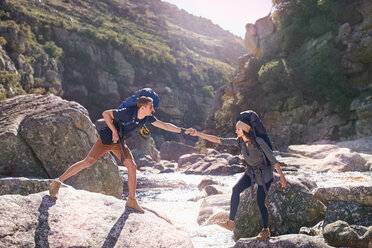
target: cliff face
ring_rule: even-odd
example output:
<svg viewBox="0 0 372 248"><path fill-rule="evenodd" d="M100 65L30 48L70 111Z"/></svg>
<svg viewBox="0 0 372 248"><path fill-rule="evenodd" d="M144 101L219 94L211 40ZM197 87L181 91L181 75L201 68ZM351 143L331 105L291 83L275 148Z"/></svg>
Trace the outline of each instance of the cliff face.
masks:
<svg viewBox="0 0 372 248"><path fill-rule="evenodd" d="M193 124L202 125L213 97L214 90L225 84L232 73L238 57L245 53L242 40L205 19L192 16L172 5L158 0L127 1L107 0L102 1L80 0L48 0L42 1L32 0L28 1L1 0L0 27L0 100L21 94L36 93L53 93L69 100L75 100L87 108L93 121L100 117L103 110L114 108L124 99L143 87L151 87L160 95L161 101L157 114L161 119L185 126Z"/></svg>
<svg viewBox="0 0 372 248"><path fill-rule="evenodd" d="M357 138L372 134L372 66L372 1L330 1L333 5L326 10L335 12L322 15L318 13L326 6L313 6L318 12L313 10L310 14L304 11L300 14L292 14L291 19L297 18L297 22L301 22L301 14L310 20L308 24L305 20L298 28L294 22L285 22L281 8L289 12L295 7L289 5L285 7L278 5L278 9L272 16L268 16L246 26L245 46L249 55L243 56L239 59L239 65L233 80L220 89L216 95L213 115L209 123L215 122L218 131L225 134L233 130L234 121L237 114L241 111L252 109L258 112L266 125L277 149L292 144L312 142L323 139L340 140ZM317 26L314 21L321 19ZM348 8L342 8L343 4L347 4ZM322 28L328 24L329 28ZM289 1L280 1L284 3Z"/></svg>

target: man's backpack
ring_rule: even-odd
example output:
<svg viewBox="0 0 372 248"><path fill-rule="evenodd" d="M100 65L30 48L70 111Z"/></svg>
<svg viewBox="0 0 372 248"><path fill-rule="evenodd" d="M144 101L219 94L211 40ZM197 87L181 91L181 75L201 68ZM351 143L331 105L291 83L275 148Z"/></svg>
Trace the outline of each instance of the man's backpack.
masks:
<svg viewBox="0 0 372 248"><path fill-rule="evenodd" d="M156 92L155 92L150 88L144 88L139 90L135 93L135 94L130 97L129 97L122 102L118 108L119 109L129 107L135 105L138 100L141 96L144 96L149 97L153 99L153 106L156 107L159 105L160 101L159 97Z"/></svg>

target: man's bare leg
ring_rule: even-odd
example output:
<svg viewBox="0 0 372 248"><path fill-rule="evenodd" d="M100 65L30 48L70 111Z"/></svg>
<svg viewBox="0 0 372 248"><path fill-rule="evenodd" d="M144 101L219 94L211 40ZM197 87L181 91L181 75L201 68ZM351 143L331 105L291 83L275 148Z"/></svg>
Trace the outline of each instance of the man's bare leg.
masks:
<svg viewBox="0 0 372 248"><path fill-rule="evenodd" d="M76 174L82 170L90 166L95 163L98 160L92 157L88 156L85 159L78 162L69 167L59 178L60 182L58 182L55 180L50 184L49 189L49 196L56 200L58 199L58 194L61 183L63 182L70 177Z"/></svg>
<svg viewBox="0 0 372 248"><path fill-rule="evenodd" d="M131 159L128 159L124 160L124 165L127 167L128 171L128 182L129 196L126 205L127 206L136 210L142 213L144 213L144 210L141 208L136 200L136 166L135 162Z"/></svg>

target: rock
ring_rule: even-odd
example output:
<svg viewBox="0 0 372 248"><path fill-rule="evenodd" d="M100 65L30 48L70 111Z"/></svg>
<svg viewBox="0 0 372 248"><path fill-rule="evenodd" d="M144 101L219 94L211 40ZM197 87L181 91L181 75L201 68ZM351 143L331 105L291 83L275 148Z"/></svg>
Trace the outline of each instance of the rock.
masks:
<svg viewBox="0 0 372 248"><path fill-rule="evenodd" d="M324 226L330 223L335 222L338 220L346 221L349 225L355 225L372 226L372 207L363 206L353 202L343 201L329 201L326 214L324 218Z"/></svg>
<svg viewBox="0 0 372 248"><path fill-rule="evenodd" d="M336 222L329 224L324 228L323 232L323 236L327 243L332 246L337 247L355 247L366 248L372 247L372 226L366 227L362 226L350 225L343 221L336 221Z"/></svg>
<svg viewBox="0 0 372 248"><path fill-rule="evenodd" d="M13 194L23 195L27 195L37 193L48 190L49 186L49 184L53 181L49 179L37 179L33 178L17 177L3 177L5 178L0 178L0 195Z"/></svg>
<svg viewBox="0 0 372 248"><path fill-rule="evenodd" d="M252 247L257 248L299 248L297 247L306 248L329 248L332 246L327 245L322 238L318 237L313 237L301 234L287 234L289 235L284 235L276 237L272 237L264 241L259 241L255 238L245 238L239 239L233 248L248 248Z"/></svg>
<svg viewBox="0 0 372 248"><path fill-rule="evenodd" d="M240 173L244 171L244 166L240 165L229 165L226 159L217 159L213 157L207 157L203 160L200 160L197 162L193 164L185 166L185 174L193 174L214 175L232 175L238 173Z"/></svg>
<svg viewBox="0 0 372 248"><path fill-rule="evenodd" d="M210 185L214 185L218 184L218 182L214 180L212 179L214 178L209 177L205 177L205 179L204 177L200 183L199 182L198 188L200 191L204 189L206 186Z"/></svg>
<svg viewBox="0 0 372 248"><path fill-rule="evenodd" d="M245 36L244 43L246 50L249 55L251 54L255 56L259 56L260 55L259 46L259 38L257 33L257 29L255 25L253 24L247 24L246 27L246 32Z"/></svg>
<svg viewBox="0 0 372 248"><path fill-rule="evenodd" d="M361 205L372 207L372 182L371 185L362 186L332 187L333 186L325 187L319 187L314 191L314 195L317 199L321 201L327 206L329 201L347 201L354 202Z"/></svg>
<svg viewBox="0 0 372 248"><path fill-rule="evenodd" d="M212 224L219 219L222 221L224 219L218 218L215 217L217 216L221 216L221 212L223 216L224 217L228 216L228 212L230 207L230 201L231 195L225 194L217 194L219 195L214 195L206 197L201 204L200 207L199 213L197 219L197 223L200 225L207 225Z"/></svg>
<svg viewBox="0 0 372 248"><path fill-rule="evenodd" d="M323 221L320 222L313 227L301 227L299 233L300 234L305 234L311 236L317 236L321 234L322 232Z"/></svg>
<svg viewBox="0 0 372 248"><path fill-rule="evenodd" d="M219 194L219 191L213 186L209 185L207 186L202 190L204 191L206 196L214 195Z"/></svg>
<svg viewBox="0 0 372 248"><path fill-rule="evenodd" d="M190 163L192 164L196 162L200 159L204 158L205 156L201 154L185 154L181 156L180 156L178 160L178 168L183 168L184 165L188 163Z"/></svg>
<svg viewBox="0 0 372 248"><path fill-rule="evenodd" d="M372 154L371 148L372 146L372 136L366 136L359 139L353 140L343 141L335 143L336 146L340 147L349 148L351 151L361 153Z"/></svg>
<svg viewBox="0 0 372 248"><path fill-rule="evenodd" d="M260 40L265 38L274 32L274 25L270 15L263 18L258 19L255 23L257 30L257 34Z"/></svg>
<svg viewBox="0 0 372 248"><path fill-rule="evenodd" d="M0 218L2 225L0 229L0 247L7 247L93 247L189 247L193 247L190 239L186 234L179 231L165 220L158 217L149 210L142 214L126 207L124 202L113 197L75 189L68 187L61 188L58 201L53 200L43 192L26 196L14 195L8 195L0 196Z"/></svg>
<svg viewBox="0 0 372 248"><path fill-rule="evenodd" d="M206 156L211 156L219 154L219 152L218 151L214 149L209 148L207 149L206 150L204 154Z"/></svg>
<svg viewBox="0 0 372 248"><path fill-rule="evenodd" d="M97 139L97 135L86 109L76 102L70 102L52 95L32 95L19 96L0 102L0 151L0 174L15 177L28 177L55 178L59 176L75 162L84 159ZM111 155L106 155L92 166L65 181L65 183L77 188L111 195L120 198L122 193L123 183L117 167L113 161Z"/></svg>
<svg viewBox="0 0 372 248"><path fill-rule="evenodd" d="M161 173L174 173L174 170L169 168L166 169L161 171L159 172Z"/></svg>
<svg viewBox="0 0 372 248"><path fill-rule="evenodd" d="M178 161L178 160L182 155L191 153L195 153L199 150L191 146L171 141L171 142L168 141L163 144L162 145L160 149L160 155L161 159L172 161L173 160Z"/></svg>
<svg viewBox="0 0 372 248"><path fill-rule="evenodd" d="M269 213L269 225L272 235L279 235L291 233L298 233L301 227L306 226L313 226L323 219L325 214L326 208L321 202L317 200L307 188L307 187L297 181L287 178L287 187L283 189L280 183L279 176L275 175L275 180L272 184L268 193L267 205ZM241 194L239 206L235 219L235 224L234 235L239 238L244 237L251 237L257 235L262 228L261 219L255 196L252 200L250 189Z"/></svg>
<svg viewBox="0 0 372 248"><path fill-rule="evenodd" d="M327 171L339 172L352 171L368 171L369 169L367 166L367 160L363 158L360 154L351 151L347 148L342 148L335 145L329 144L315 144L311 145L292 145L288 147L288 152L293 154L296 156L281 158L279 161L284 163L290 166L297 166L301 168L304 168L322 172Z"/></svg>

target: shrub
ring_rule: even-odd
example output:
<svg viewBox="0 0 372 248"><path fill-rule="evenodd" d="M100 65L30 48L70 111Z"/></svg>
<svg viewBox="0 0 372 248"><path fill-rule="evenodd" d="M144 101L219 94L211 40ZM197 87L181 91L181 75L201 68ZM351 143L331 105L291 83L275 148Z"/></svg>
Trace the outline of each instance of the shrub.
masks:
<svg viewBox="0 0 372 248"><path fill-rule="evenodd" d="M63 51L62 48L58 47L53 41L47 41L43 46L44 49L46 53L48 53L50 57L58 59L59 58L63 55Z"/></svg>
<svg viewBox="0 0 372 248"><path fill-rule="evenodd" d="M5 46L7 43L7 42L4 37L0 36L0 44L1 46Z"/></svg>

